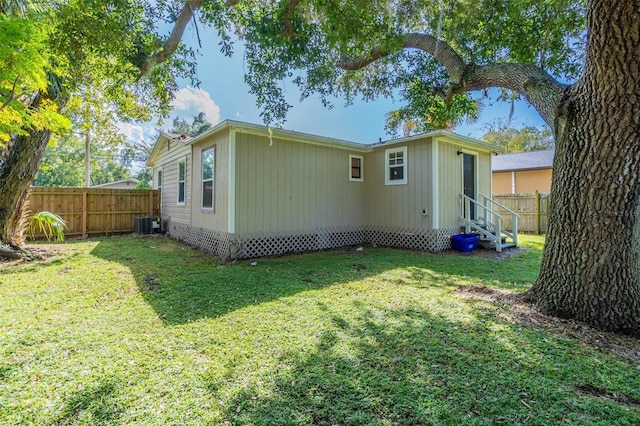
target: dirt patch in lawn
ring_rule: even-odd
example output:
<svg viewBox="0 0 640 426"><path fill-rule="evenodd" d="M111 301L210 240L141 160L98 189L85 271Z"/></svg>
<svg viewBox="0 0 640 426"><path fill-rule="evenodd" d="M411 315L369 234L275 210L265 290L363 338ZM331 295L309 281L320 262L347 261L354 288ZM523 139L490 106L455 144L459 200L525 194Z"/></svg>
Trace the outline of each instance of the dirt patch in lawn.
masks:
<svg viewBox="0 0 640 426"><path fill-rule="evenodd" d="M640 362L640 339L620 334L601 331L579 321L560 318L544 314L531 304L525 301L521 294L514 294L507 291L494 289L480 285L461 286L456 292L459 297L464 298L489 301L497 305L495 316L505 321L514 322L544 330L557 337L563 337L573 339L581 345L587 347L594 347L612 355L631 362Z"/></svg>
<svg viewBox="0 0 640 426"><path fill-rule="evenodd" d="M508 259L513 256L524 252L528 250L526 247L516 247L512 248L508 248L501 252L498 252L495 250L480 248L469 252L461 252L454 250L447 250L440 253L446 256L480 257L485 258L499 260L504 260Z"/></svg>
<svg viewBox="0 0 640 426"><path fill-rule="evenodd" d="M640 408L640 400L636 398L630 397L626 395L610 392L604 389L599 388L588 383L587 384L576 386L576 389L585 395L594 396L600 398L609 399L621 404L629 406L636 408Z"/></svg>
<svg viewBox="0 0 640 426"><path fill-rule="evenodd" d="M61 253L62 249L60 246L43 244L39 244L37 245L29 245L25 248L21 258L17 259L13 259L0 256L0 269L10 266L13 266L25 262L34 262L45 261Z"/></svg>
<svg viewBox="0 0 640 426"><path fill-rule="evenodd" d="M144 290L146 292L152 293L159 290L161 285L159 278L159 275L154 273L155 274L149 274L145 275L144 280L143 278Z"/></svg>

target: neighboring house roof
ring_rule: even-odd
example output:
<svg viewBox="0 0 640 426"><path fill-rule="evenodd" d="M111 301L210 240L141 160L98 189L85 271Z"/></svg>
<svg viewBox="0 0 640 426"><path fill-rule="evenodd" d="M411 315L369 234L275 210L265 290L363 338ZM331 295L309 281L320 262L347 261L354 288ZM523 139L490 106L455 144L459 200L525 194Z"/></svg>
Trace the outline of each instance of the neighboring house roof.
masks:
<svg viewBox="0 0 640 426"><path fill-rule="evenodd" d="M492 171L495 172L506 171L529 170L552 168L555 150L546 150L542 151L535 151L500 155L492 157Z"/></svg>
<svg viewBox="0 0 640 426"><path fill-rule="evenodd" d="M498 153L505 151L500 147L443 130L371 144L365 144L310 134L278 128L273 128L262 125L241 122L233 120L225 120L199 135L191 138L186 136L164 132L160 134L147 161L146 166L153 166L159 154L161 145L166 141L176 141L183 144L194 144L218 132L228 130L234 130L244 133L260 135L276 139L285 139L305 143L363 152L370 152L375 148L382 146L408 143L428 137L438 137L445 142L454 143L463 147Z"/></svg>
<svg viewBox="0 0 640 426"><path fill-rule="evenodd" d="M146 164L147 166L151 166L159 154L161 142L168 141L176 142L185 145L191 142L194 138L187 136L183 134L179 134L168 132L161 132L156 141L150 154Z"/></svg>
<svg viewBox="0 0 640 426"><path fill-rule="evenodd" d="M138 184L138 180L134 179L126 179L117 181L90 186L93 188L104 187L108 187L120 184L131 184L136 185Z"/></svg>

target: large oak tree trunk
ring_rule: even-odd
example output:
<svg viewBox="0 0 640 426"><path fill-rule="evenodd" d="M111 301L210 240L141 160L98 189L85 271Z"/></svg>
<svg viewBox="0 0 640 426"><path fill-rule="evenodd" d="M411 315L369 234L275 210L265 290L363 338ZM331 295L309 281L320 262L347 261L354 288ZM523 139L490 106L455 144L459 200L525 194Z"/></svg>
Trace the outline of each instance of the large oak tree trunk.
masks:
<svg viewBox="0 0 640 426"><path fill-rule="evenodd" d="M21 224L30 185L38 170L46 147L50 137L50 131L30 129L29 135L16 137L12 141L8 155L0 165L0 243L9 246L16 247L20 245L23 231ZM39 95L31 106L36 107L41 100Z"/></svg>
<svg viewBox="0 0 640 426"><path fill-rule="evenodd" d="M555 315L581 320L602 329L640 335L640 164L640 2L636 0L594 0L589 3L588 22L589 40L585 70L579 82L569 89L556 112L556 150L548 231L539 278L529 293L541 308Z"/></svg>

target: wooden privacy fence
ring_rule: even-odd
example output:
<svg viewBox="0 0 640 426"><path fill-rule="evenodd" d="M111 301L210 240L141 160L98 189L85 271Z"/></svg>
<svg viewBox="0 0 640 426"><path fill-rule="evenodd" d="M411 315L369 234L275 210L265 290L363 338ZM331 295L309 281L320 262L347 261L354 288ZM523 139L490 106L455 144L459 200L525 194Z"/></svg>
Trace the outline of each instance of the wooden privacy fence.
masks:
<svg viewBox="0 0 640 426"><path fill-rule="evenodd" d="M43 187L32 187L29 192L30 210L33 213L44 211L52 212L62 217L67 223L66 236L85 236L99 234L125 233L134 231L134 218L141 216L156 216L160 214L160 196L158 190L138 189L69 188Z"/></svg>
<svg viewBox="0 0 640 426"><path fill-rule="evenodd" d="M494 200L519 214L518 227L518 232L528 232L538 234L546 233L547 228L549 199L549 194L540 193L537 191L532 194L492 194ZM496 211L503 216L503 228L511 230L511 215L496 207Z"/></svg>

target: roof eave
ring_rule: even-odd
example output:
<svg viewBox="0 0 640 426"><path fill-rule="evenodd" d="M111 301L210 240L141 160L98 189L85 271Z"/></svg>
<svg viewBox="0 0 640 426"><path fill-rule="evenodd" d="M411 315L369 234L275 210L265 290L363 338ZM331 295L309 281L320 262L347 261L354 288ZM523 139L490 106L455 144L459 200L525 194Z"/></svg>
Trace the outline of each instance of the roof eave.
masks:
<svg viewBox="0 0 640 426"><path fill-rule="evenodd" d="M530 167L515 168L493 169L492 168L492 172L506 172L523 171L527 171L544 170L551 169L554 167L551 165L548 166Z"/></svg>
<svg viewBox="0 0 640 426"><path fill-rule="evenodd" d="M371 146L348 141L309 134L295 131L249 123L245 123L233 120L225 120L202 134L193 138L189 143L193 145L217 133L226 129L235 130L241 133L250 134L266 137L291 140L304 143L362 152L367 152L371 151Z"/></svg>
<svg viewBox="0 0 640 426"><path fill-rule="evenodd" d="M469 148L477 149L479 148L483 151L494 153L501 153L505 151L502 147L484 142L468 137L443 130L437 130L431 132L405 137L371 145L373 147L379 147L412 142L412 141L431 137L439 140Z"/></svg>
<svg viewBox="0 0 640 426"><path fill-rule="evenodd" d="M167 135L163 132L161 132L157 139L147 160L145 164L146 167L154 167L155 160L156 160L158 155L160 144L161 146L161 141L168 140Z"/></svg>

